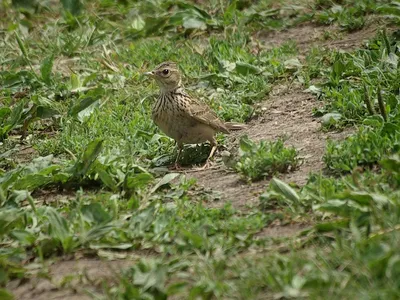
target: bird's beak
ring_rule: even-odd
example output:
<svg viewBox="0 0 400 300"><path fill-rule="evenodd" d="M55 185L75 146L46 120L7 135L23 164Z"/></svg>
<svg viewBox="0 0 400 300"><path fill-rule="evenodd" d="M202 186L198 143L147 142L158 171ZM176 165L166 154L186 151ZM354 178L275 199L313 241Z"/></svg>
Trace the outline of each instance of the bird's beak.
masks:
<svg viewBox="0 0 400 300"><path fill-rule="evenodd" d="M153 71L149 71L151 72L145 72L144 75L151 77L155 76L154 75Z"/></svg>

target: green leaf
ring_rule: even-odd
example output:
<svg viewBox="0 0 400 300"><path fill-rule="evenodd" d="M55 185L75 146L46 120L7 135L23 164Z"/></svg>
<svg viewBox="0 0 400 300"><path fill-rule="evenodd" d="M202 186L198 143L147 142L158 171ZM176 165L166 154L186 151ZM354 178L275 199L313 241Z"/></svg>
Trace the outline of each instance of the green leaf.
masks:
<svg viewBox="0 0 400 300"><path fill-rule="evenodd" d="M78 120L82 123L86 121L87 120L89 116L91 116L96 109L100 107L100 102L98 101L96 101L92 103L87 107L79 112L77 115Z"/></svg>
<svg viewBox="0 0 400 300"><path fill-rule="evenodd" d="M167 295L170 296L177 295L184 291L188 284L187 282L178 282L168 285L167 291Z"/></svg>
<svg viewBox="0 0 400 300"><path fill-rule="evenodd" d="M7 191L9 187L13 185L18 179L23 170L22 168L20 169L14 170L7 173L4 176L0 177L0 181L1 187L3 191Z"/></svg>
<svg viewBox="0 0 400 300"><path fill-rule="evenodd" d="M101 238L116 228L114 225L110 224L106 224L102 225L98 225L92 228L85 234L84 235L82 240L82 244L90 242Z"/></svg>
<svg viewBox="0 0 400 300"><path fill-rule="evenodd" d="M13 190L9 198L10 200L11 198L14 202L18 204L23 201L27 200L28 196L30 196L30 193L28 191L24 190Z"/></svg>
<svg viewBox="0 0 400 300"><path fill-rule="evenodd" d="M22 211L18 209L13 208L9 209L2 208L0 211L0 236L6 233L11 229L13 229L11 225L15 222L16 222L20 219L22 215Z"/></svg>
<svg viewBox="0 0 400 300"><path fill-rule="evenodd" d="M48 107L42 106L38 106L36 110L36 117L42 119L50 118L56 115L59 115L59 111L55 109Z"/></svg>
<svg viewBox="0 0 400 300"><path fill-rule="evenodd" d="M31 191L39 187L45 186L53 181L52 178L44 175L38 174L28 174L27 176L23 177L16 181L13 187L14 189L21 190L29 190Z"/></svg>
<svg viewBox="0 0 400 300"><path fill-rule="evenodd" d="M80 85L80 81L78 76L74 73L72 73L71 76L70 80L71 90L75 90L81 87Z"/></svg>
<svg viewBox="0 0 400 300"><path fill-rule="evenodd" d="M332 67L333 73L336 77L336 78L340 78L344 71L345 71L346 67L346 66L342 61L342 59L338 58L337 58Z"/></svg>
<svg viewBox="0 0 400 300"><path fill-rule="evenodd" d="M4 107L0 108L0 126L3 122L11 112L11 109L7 107Z"/></svg>
<svg viewBox="0 0 400 300"><path fill-rule="evenodd" d="M117 189L117 184L112 176L104 169L100 167L101 168L96 168L96 172L98 175L101 181L109 188L114 191Z"/></svg>
<svg viewBox="0 0 400 300"><path fill-rule="evenodd" d="M140 31L144 29L146 24L142 17L139 15L138 15L134 17L131 23L131 28L135 30L136 31Z"/></svg>
<svg viewBox="0 0 400 300"><path fill-rule="evenodd" d="M145 186L150 183L153 179L153 177L151 174L147 173L138 173L140 174L136 174L128 175L128 177L126 179L126 188L129 189L134 190L139 189Z"/></svg>
<svg viewBox="0 0 400 300"><path fill-rule="evenodd" d="M30 173L34 173L39 172L42 174L48 174L52 172L55 165L52 164L52 162L54 157L51 153L50 155L38 157L33 159L30 164L26 166L26 169L28 169Z"/></svg>
<svg viewBox="0 0 400 300"><path fill-rule="evenodd" d="M22 114L25 103L21 102L20 104L13 108L13 109L10 115L8 124L13 128L18 124L21 119Z"/></svg>
<svg viewBox="0 0 400 300"><path fill-rule="evenodd" d="M294 203L299 203L300 200L298 195L295 190L290 187L289 185L282 181L276 178L273 178L270 184L273 190L278 193L282 195L287 199Z"/></svg>
<svg viewBox="0 0 400 300"><path fill-rule="evenodd" d="M27 246L33 245L34 244L36 240L36 236L30 232L26 230L19 230L17 229L10 232L10 236L19 241L22 245Z"/></svg>
<svg viewBox="0 0 400 300"><path fill-rule="evenodd" d="M164 290L164 287L167 275L167 271L165 266L161 264L152 262L146 263L141 260L138 264L133 267L134 269L133 284L136 285L142 286L144 290L157 289L157 298L153 299L166 300L167 297L163 290Z"/></svg>
<svg viewBox="0 0 400 300"><path fill-rule="evenodd" d="M297 70L302 68L302 65L298 58L291 58L293 59L289 59L285 61L284 62L285 68L288 70Z"/></svg>
<svg viewBox="0 0 400 300"><path fill-rule="evenodd" d="M188 239L195 248L201 249L206 245L207 241L207 240L200 235L196 233L183 229L182 228L181 233L182 235Z"/></svg>
<svg viewBox="0 0 400 300"><path fill-rule="evenodd" d="M26 9L31 9L36 8L34 7L38 5L37 4L36 0L12 0L11 2L14 7L22 7Z"/></svg>
<svg viewBox="0 0 400 300"><path fill-rule="evenodd" d="M70 235L68 224L65 218L60 215L58 211L51 207L47 207L46 213L49 221L49 230L50 236L56 239L61 242L64 251L68 253L73 249L73 237L71 233Z"/></svg>
<svg viewBox="0 0 400 300"><path fill-rule="evenodd" d="M58 211L51 207L47 207L47 214L50 226L50 232L51 236L55 237L62 241L68 238L69 234L69 231L66 219L61 216Z"/></svg>
<svg viewBox="0 0 400 300"><path fill-rule="evenodd" d="M80 160L76 162L76 163L74 167L74 176L79 175L83 176L86 175L89 170L89 169L92 164L96 159L100 153L102 149L102 147L104 140L102 139L96 139L88 144Z"/></svg>
<svg viewBox="0 0 400 300"><path fill-rule="evenodd" d="M380 162L381 166L387 170L400 174L400 155L398 154L396 154L384 159Z"/></svg>
<svg viewBox="0 0 400 300"><path fill-rule="evenodd" d="M178 7L194 13L198 16L207 19L211 19L211 18L210 14L206 11L197 6L186 2L181 1L177 1L175 2Z"/></svg>
<svg viewBox="0 0 400 300"><path fill-rule="evenodd" d="M62 3L64 9L69 12L74 16L79 15L82 9L82 4L80 0L61 0L61 4Z"/></svg>
<svg viewBox="0 0 400 300"><path fill-rule="evenodd" d="M0 299L3 300L13 300L15 299L13 295L8 291L6 289L0 288Z"/></svg>
<svg viewBox="0 0 400 300"><path fill-rule="evenodd" d="M346 191L342 193L341 193L336 196L338 199L345 200L352 200L356 202L361 205L370 206L373 204L373 199L371 195L367 192L361 191L363 192L351 191Z"/></svg>
<svg viewBox="0 0 400 300"><path fill-rule="evenodd" d="M84 205L81 209L81 211L87 221L92 222L99 223L103 223L107 222L111 220L111 216L103 209L99 203L90 203L92 204Z"/></svg>
<svg viewBox="0 0 400 300"><path fill-rule="evenodd" d="M1 133L0 137L0 141L6 137L9 132L13 129L20 123L22 116L25 103L24 102L20 102L17 106L14 107Z"/></svg>
<svg viewBox="0 0 400 300"><path fill-rule="evenodd" d="M131 243L112 244L104 244L98 243L100 244L92 244L90 245L90 249L97 249L95 250L104 249L111 249L126 250L131 248L135 245ZM112 252L107 254L108 258L110 258L109 256L113 257L113 253L115 253L116 252Z"/></svg>
<svg viewBox="0 0 400 300"><path fill-rule="evenodd" d="M44 82L48 85L50 85L51 81L51 75L53 64L54 59L54 55L53 54L48 57L44 59L40 67L40 71L43 82Z"/></svg>
<svg viewBox="0 0 400 300"><path fill-rule="evenodd" d="M318 232L328 232L340 229L348 228L349 224L349 221L347 220L338 220L340 221L335 221L329 222L319 223L314 226L314 227L317 231Z"/></svg>
<svg viewBox="0 0 400 300"><path fill-rule="evenodd" d="M252 150L255 146L254 142L250 140L247 136L243 136L240 140L240 145L239 143L240 149L241 151L246 152L251 152Z"/></svg>
<svg viewBox="0 0 400 300"><path fill-rule="evenodd" d="M390 122L385 122L381 130L381 134L383 135L385 134L390 135L394 135L399 132L400 132L400 126L394 123Z"/></svg>
<svg viewBox="0 0 400 300"><path fill-rule="evenodd" d="M397 18L395 19L400 19L400 6L381 6L380 8L379 6L377 10L383 14L384 14L388 17ZM394 1L393 4L395 3Z"/></svg>
<svg viewBox="0 0 400 300"><path fill-rule="evenodd" d="M331 199L324 203L312 206L314 210L316 210L334 213L335 214L343 216L348 217L352 215L357 215L367 213L370 211L370 207L365 205L361 205L354 201L349 201L338 199Z"/></svg>
<svg viewBox="0 0 400 300"><path fill-rule="evenodd" d="M69 113L70 116L77 116L78 114L79 113L87 108L97 101L99 101L101 97L102 97L104 93L104 89L100 87L94 90L90 91L85 95L84 96L79 98L75 104L70 108ZM91 110L95 108L94 106Z"/></svg>
<svg viewBox="0 0 400 300"><path fill-rule="evenodd" d="M153 193L159 189L159 188L164 186L164 185L168 184L178 176L181 174L177 173L168 173L152 188L151 193Z"/></svg>
<svg viewBox="0 0 400 300"><path fill-rule="evenodd" d="M26 48L23 41L22 41L17 32L15 32L16 37L18 45L25 59L28 59L28 56Z"/></svg>
<svg viewBox="0 0 400 300"><path fill-rule="evenodd" d="M243 75L254 74L259 74L263 71L262 70L255 66L247 63L241 62L236 62L235 71L239 74Z"/></svg>
<svg viewBox="0 0 400 300"><path fill-rule="evenodd" d="M185 19L183 22L183 27L187 29L197 29L206 30L207 28L206 24L201 20L194 18L188 18L190 19Z"/></svg>
<svg viewBox="0 0 400 300"><path fill-rule="evenodd" d="M336 124L336 123L342 119L342 115L339 113L328 113L321 117L321 122L324 126L328 126Z"/></svg>
<svg viewBox="0 0 400 300"><path fill-rule="evenodd" d="M336 196L338 199L347 200L351 200L357 202L359 205L368 206L384 205L389 204L389 200L386 195L376 193L372 193L364 191L343 191L345 192L341 193Z"/></svg>

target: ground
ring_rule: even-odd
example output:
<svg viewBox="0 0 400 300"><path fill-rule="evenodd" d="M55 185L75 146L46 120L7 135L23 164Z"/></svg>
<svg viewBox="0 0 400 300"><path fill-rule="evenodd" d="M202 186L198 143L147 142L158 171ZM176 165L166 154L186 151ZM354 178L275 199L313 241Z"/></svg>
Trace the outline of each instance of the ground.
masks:
<svg viewBox="0 0 400 300"><path fill-rule="evenodd" d="M295 170L274 176L294 187L301 188L307 184L310 174L330 175L323 159L326 150L327 140L340 142L357 131L354 126L344 126L327 131L321 124L321 119L314 114L315 109L324 107L324 103L314 94L306 90L302 83L287 77L273 81L269 95L254 105L258 113L249 120L247 129L232 133L227 139L225 147L237 148L239 137L244 134L254 141L266 140L273 141L283 137L287 146L295 146L301 163ZM6 288L13 293L16 299L89 299L104 292L106 284L110 287L121 285L121 270L126 270L134 266L142 259L161 257L163 253L162 246L144 248L137 246L137 250L85 248L45 260L46 269L32 257L27 256L26 260L35 263L29 264L28 275L21 279L13 279L7 283ZM253 34L253 39L258 41L257 49L272 49L293 41L298 49L297 58L301 63L305 62L309 53L313 48L349 52L362 47L366 41L374 38L385 22L375 16L370 16L362 28L351 32L344 31L336 24L328 26L307 22L281 30L259 29ZM260 204L260 195L266 191L273 176L253 182L246 181L243 176L226 167L221 160L221 154L217 153L212 167L206 170L194 172L190 170L182 172L188 179L192 178L197 181L189 194L202 195L204 209L222 209L230 202L237 216L251 215ZM250 247L239 251L229 263L240 265L247 255L254 255L254 265L263 254L287 253L304 247L291 245L299 243L303 245L309 242L304 232L314 229L315 221L307 217L307 211L294 218L285 210L278 207L266 213L277 216L254 234L254 241L280 241L272 246L263 246L262 250ZM51 203L61 205L72 202L79 196L68 188L60 189L54 188L36 191L34 195L37 207ZM54 61L54 67L67 76L77 65L77 58L59 58ZM16 153L18 163L28 162L39 153L28 144ZM165 197L167 203L173 204L172 197L167 192L159 198ZM108 67L118 71L123 67L116 64ZM196 273L194 267L184 271L192 275ZM268 292L268 288L262 287L259 296ZM311 79L310 85L317 84L320 78ZM328 234L319 238L328 240L334 238ZM228 299L229 296L220 296L213 294L214 298ZM157 196L148 194L144 202ZM88 194L96 194L96 189L92 187ZM318 242L313 243L309 248L318 247ZM217 255L218 249L213 249L210 253ZM289 244L280 243L286 239L290 240ZM330 219L321 213L318 217ZM126 219L133 219L135 215L130 215ZM226 276L236 278L237 274ZM285 298L284 294L275 294ZM178 295L171 299L180 299ZM201 275L196 279L201 282ZM389 31L395 28L388 26ZM305 268L298 273L306 272Z"/></svg>
<svg viewBox="0 0 400 300"><path fill-rule="evenodd" d="M317 172L323 172L324 164L322 159L327 139L340 140L347 136L353 129L346 129L339 132L322 132L319 118L313 117L313 109L320 107L321 103L316 97L298 86L285 84L276 84L273 89L270 96L260 104L263 114L258 119L251 122L250 127L243 132L253 139L258 140L264 139L273 140L282 137L288 137L287 143L294 146L300 151L300 155L303 159L303 163L296 171L280 176L284 180L301 186L305 184L310 173ZM379 27L372 22L361 30L353 33L343 34L341 31L341 37L334 41L326 42L320 39L325 31L340 32L333 27L318 26L307 24L280 32L276 32L268 34L260 33L262 41L262 46L266 48L282 44L289 41L295 41L301 52L300 59L305 56L310 49L317 46L321 47L334 48L339 50L348 51L362 46L365 41L375 36ZM205 188L222 194L221 203L229 199L236 206L241 207L253 204L264 190L268 180L261 181L250 185L243 182L238 174L228 171L222 167L220 168L196 173L192 176L197 179L198 183Z"/></svg>
<svg viewBox="0 0 400 300"><path fill-rule="evenodd" d="M319 119L313 116L313 109L321 105L316 97L297 86L281 85L277 84L270 95L261 105L263 114L250 122L250 127L243 132L253 139L258 140L264 139L273 140L283 136L288 136L287 143L296 147L304 161L298 169L288 174L284 174L280 176L283 180L294 183L300 186L306 182L310 172L323 172L324 166L322 159L327 138L339 140L348 136L349 130L338 132L322 132ZM54 285L45 279L37 279L32 282L13 287L16 282L10 283L10 287L14 292L17 299L88 299L92 298L83 294L83 287L93 287L100 279L113 280L113 270L118 273L120 269L132 265L132 260L127 264L126 260L104 261L96 259L78 259L70 257L50 265L50 275L53 281L58 283L67 277L81 274L85 278L80 282L73 284L73 291L69 288L65 290L59 288L58 284ZM211 202L211 206L221 206L227 201L231 201L234 206L240 209L256 204L261 193L265 191L269 180L264 180L250 184L243 181L237 173L227 170L221 162L216 169L188 173L189 177L196 178L198 186L211 194L216 193L220 195L216 201ZM282 33L275 33L272 37L262 36L266 47L283 43L293 39L298 45L304 55L309 48L316 45L332 47L345 50L349 50L362 46L364 40L373 37L377 29L372 25L358 32L344 35L333 43L322 42L319 38L322 32L331 28L312 25L305 25L300 27L291 28ZM308 224L281 224L277 222L264 229L259 235L272 237L293 236L305 229Z"/></svg>

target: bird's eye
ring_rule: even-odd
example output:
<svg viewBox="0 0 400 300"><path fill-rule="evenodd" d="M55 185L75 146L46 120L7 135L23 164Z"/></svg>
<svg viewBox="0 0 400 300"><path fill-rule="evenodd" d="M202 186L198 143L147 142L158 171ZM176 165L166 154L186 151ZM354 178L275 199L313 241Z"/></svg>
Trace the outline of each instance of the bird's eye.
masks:
<svg viewBox="0 0 400 300"><path fill-rule="evenodd" d="M169 74L169 70L167 69L165 69L161 72L165 75L168 75Z"/></svg>

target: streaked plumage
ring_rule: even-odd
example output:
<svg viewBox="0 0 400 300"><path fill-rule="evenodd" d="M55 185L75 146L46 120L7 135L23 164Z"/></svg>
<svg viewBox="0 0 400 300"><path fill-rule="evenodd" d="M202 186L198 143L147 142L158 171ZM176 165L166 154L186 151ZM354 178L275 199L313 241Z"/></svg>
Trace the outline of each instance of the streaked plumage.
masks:
<svg viewBox="0 0 400 300"><path fill-rule="evenodd" d="M210 109L206 104L199 101L188 95L182 86L180 72L175 62L164 62L158 66L152 71L145 74L155 79L160 88L160 94L152 110L152 118L156 125L167 135L174 139L177 143L179 151L175 164L178 167L177 163L184 144L196 144L208 141L212 144L212 149L206 164L204 167L208 166L208 162L215 152L217 143L214 136L218 132L222 132L227 134L232 130L242 129L246 125L237 123L226 123L219 119L215 112Z"/></svg>

